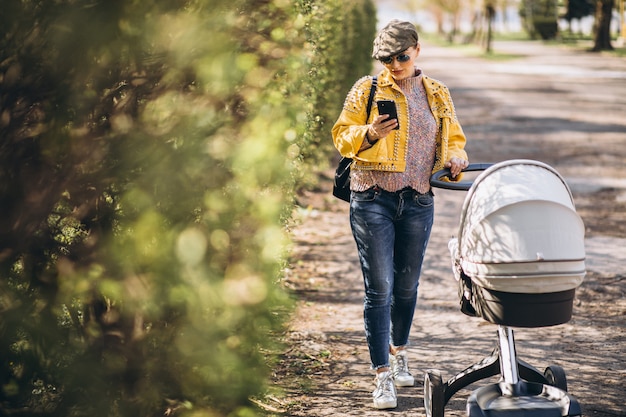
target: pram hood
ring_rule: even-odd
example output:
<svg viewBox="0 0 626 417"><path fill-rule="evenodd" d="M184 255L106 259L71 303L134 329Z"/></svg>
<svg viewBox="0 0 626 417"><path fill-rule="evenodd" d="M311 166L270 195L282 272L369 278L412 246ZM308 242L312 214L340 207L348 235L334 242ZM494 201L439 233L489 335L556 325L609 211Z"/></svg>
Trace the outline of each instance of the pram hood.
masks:
<svg viewBox="0 0 626 417"><path fill-rule="evenodd" d="M462 271L480 286L497 291L524 293L547 293L573 289L580 285L585 274L584 224L576 212L570 190L562 177L551 167L541 162L529 160L512 160L493 165L476 178L464 201L460 222L458 238L451 241L450 248L458 273Z"/></svg>

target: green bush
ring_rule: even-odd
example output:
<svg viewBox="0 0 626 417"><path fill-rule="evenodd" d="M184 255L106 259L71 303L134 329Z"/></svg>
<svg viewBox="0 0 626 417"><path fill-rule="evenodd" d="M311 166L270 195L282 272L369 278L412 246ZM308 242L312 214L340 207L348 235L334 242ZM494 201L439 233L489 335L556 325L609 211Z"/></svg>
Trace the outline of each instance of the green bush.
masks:
<svg viewBox="0 0 626 417"><path fill-rule="evenodd" d="M558 30L558 23L552 18L542 18L536 17L533 22L534 28L536 32L541 38L543 40L551 40L556 38Z"/></svg>
<svg viewBox="0 0 626 417"><path fill-rule="evenodd" d="M298 4L306 20L306 36L311 49L310 56L309 80L307 98L309 117L302 143L302 155L306 168L301 172L316 173L328 167L328 159L338 155L331 141L330 131L340 112L346 95L356 80L372 71L372 61L371 54L372 42L376 32L376 11L373 1L369 0L299 0Z"/></svg>
<svg viewBox="0 0 626 417"><path fill-rule="evenodd" d="M370 49L376 26L373 1L255 0L4 0L0 26L0 415L27 416L102 417L201 416L249 416L258 414L249 399L264 392L271 360L292 305L289 295L279 285L287 242L284 224L291 211L293 189L303 182L301 172L314 172L334 153L329 132L352 82L371 71Z"/></svg>
<svg viewBox="0 0 626 417"><path fill-rule="evenodd" d="M262 392L268 372L267 360L290 309L290 299L278 284L287 240L282 226L291 204L295 160L300 153L298 141L306 115L301 93L307 67L301 34L305 21L286 0L144 0L5 0L0 21L0 415L31 416L162 416L166 410L172 415L205 416L247 416L255 413L248 398Z"/></svg>
<svg viewBox="0 0 626 417"><path fill-rule="evenodd" d="M556 3L551 0L522 0L519 5L519 14L523 22L524 28L531 38L534 39L538 37L544 40L555 39L558 32L557 14Z"/></svg>

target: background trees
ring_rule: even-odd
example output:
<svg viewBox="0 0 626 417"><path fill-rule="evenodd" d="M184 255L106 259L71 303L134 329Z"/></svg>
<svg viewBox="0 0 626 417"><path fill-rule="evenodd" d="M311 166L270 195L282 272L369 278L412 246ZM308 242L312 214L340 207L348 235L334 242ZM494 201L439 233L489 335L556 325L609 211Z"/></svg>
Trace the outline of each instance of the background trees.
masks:
<svg viewBox="0 0 626 417"><path fill-rule="evenodd" d="M595 22L587 34L594 38L594 51L613 49L611 42L611 21L616 4L615 0L567 0L563 1L551 0L465 0L461 1L441 0L403 0L399 1L379 0L383 7L394 7L404 11L409 16L415 16L414 21L434 23L439 34L446 37L450 42L456 41L481 43L488 52L491 44L490 39L496 17L504 27L508 26L507 15L508 9L516 7L525 32L533 39L555 39L559 36L560 24L564 18L571 26L572 20L577 20L590 15L595 11ZM459 28L465 26L464 30Z"/></svg>
<svg viewBox="0 0 626 417"><path fill-rule="evenodd" d="M531 37L546 40L555 39L558 32L558 4L553 0L522 0L520 4L520 14L524 23L524 28Z"/></svg>
<svg viewBox="0 0 626 417"><path fill-rule="evenodd" d="M593 7L593 3L588 0L568 0L566 6L566 12L563 17L568 23L569 27L569 31L572 32L572 21L581 19L588 16L592 14L594 9Z"/></svg>

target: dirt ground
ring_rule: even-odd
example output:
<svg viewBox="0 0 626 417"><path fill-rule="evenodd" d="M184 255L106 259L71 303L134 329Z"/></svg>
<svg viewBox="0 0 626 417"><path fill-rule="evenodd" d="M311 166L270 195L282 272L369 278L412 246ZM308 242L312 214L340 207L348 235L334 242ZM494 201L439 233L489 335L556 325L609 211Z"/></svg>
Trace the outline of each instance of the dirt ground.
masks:
<svg viewBox="0 0 626 417"><path fill-rule="evenodd" d="M626 416L626 59L535 43L500 42L494 45L495 53L512 55L504 61L483 60L452 49L423 44L419 64L425 73L448 84L468 139L467 149L472 162L495 162L511 159L534 159L550 164L566 178L586 227L587 277L576 293L573 318L566 324L547 328L515 329L516 347L519 357L542 371L547 365L558 364L566 370L569 392L578 399L586 416ZM409 349L411 366L417 381L414 387L399 389L398 408L388 411L375 410L370 403L373 384L362 321L362 281L355 248L348 222L348 205L330 196L331 177L323 179L320 191L302 194L294 234L293 260L286 282L300 300L287 337L288 347L275 373L275 385L284 391L269 402L283 416L423 416L423 376L426 369L440 369L444 381L490 354L496 344L496 325L461 314L447 243L456 234L465 191L436 190L436 217L420 283L418 302ZM465 403L472 390L491 381L482 381L457 393L446 407L446 416L465 416Z"/></svg>

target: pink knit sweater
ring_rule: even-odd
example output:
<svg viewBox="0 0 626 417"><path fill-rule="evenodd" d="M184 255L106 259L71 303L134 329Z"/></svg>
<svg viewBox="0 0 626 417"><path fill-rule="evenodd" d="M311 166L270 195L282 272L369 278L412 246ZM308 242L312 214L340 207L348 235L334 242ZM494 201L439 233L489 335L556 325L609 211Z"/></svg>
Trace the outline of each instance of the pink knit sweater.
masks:
<svg viewBox="0 0 626 417"><path fill-rule="evenodd" d="M352 170L351 175L351 189L355 191L363 191L375 186L379 187L387 191L394 192L409 187L421 193L427 193L430 189L430 178L434 164L436 148L437 123L430 110L423 84L421 70L417 69L415 76L397 82L407 99L409 114L409 139L406 160L406 170L402 172L374 171Z"/></svg>

